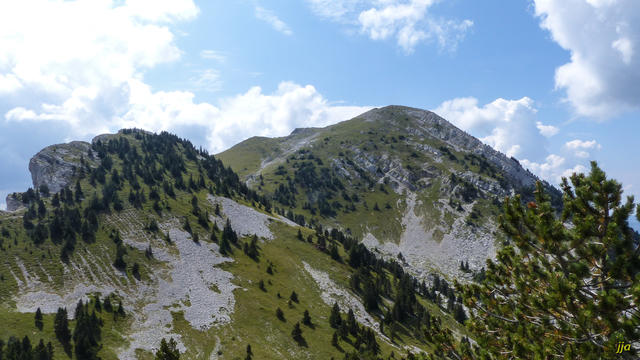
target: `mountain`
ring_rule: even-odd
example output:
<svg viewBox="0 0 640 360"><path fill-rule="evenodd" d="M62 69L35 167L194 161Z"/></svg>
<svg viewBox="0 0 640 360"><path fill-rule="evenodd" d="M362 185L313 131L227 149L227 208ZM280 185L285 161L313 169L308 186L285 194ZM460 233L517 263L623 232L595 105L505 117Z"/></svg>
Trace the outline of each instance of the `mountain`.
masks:
<svg viewBox="0 0 640 360"><path fill-rule="evenodd" d="M467 314L447 276L464 275L434 262L433 274L413 261L412 254L403 252L406 264L391 252L369 250L373 236L386 244L394 245L393 233L406 237L407 229L428 228L425 215L444 211L440 217L457 225L464 217L467 229L488 237L490 215L484 213L494 207L490 189L506 193L529 186L505 178L511 160L482 150L506 163L504 171L492 163L458 145L424 135L431 123L408 114L431 114L407 108L389 107L325 129L301 129L284 139L252 139L216 157L169 133L154 134L134 129L98 136L90 143L76 142L51 146L36 154L29 165L35 187L9 196L12 211L0 213L0 321L1 354L16 357L103 359L150 359L158 349L171 354L173 346L186 359L259 359L397 358L402 357L425 358L421 354L443 354L452 343L469 343L463 323ZM442 121L441 136L458 136L459 131ZM446 226L434 219L442 234L441 242L447 241ZM439 205L446 191L451 192L451 204ZM469 259L476 270L478 261Z"/></svg>
<svg viewBox="0 0 640 360"><path fill-rule="evenodd" d="M525 200L532 199L535 183L540 179L522 167L516 159L508 157L461 130L432 112L401 106L388 106L367 112L353 119L325 128L296 129L288 136L280 138L252 137L217 156L231 166L254 190L274 196L274 204L283 216L290 212L304 216L305 221L331 228L339 228L359 239L369 248L387 258L400 258L414 275L424 279L435 272L448 277L468 277L468 270L460 270L460 261L468 262L471 271L479 271L504 239L496 229L496 218L501 209L501 203L506 195L521 194ZM559 208L560 192L544 181L544 186Z"/></svg>

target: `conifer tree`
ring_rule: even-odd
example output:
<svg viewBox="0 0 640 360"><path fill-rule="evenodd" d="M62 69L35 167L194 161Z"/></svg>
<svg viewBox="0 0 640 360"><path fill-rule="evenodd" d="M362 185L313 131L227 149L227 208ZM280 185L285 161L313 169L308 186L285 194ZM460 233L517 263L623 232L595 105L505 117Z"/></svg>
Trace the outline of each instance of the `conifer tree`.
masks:
<svg viewBox="0 0 640 360"><path fill-rule="evenodd" d="M352 309L349 309L347 317L347 327L349 331L352 335L356 336L359 330L357 322L355 318L355 315Z"/></svg>
<svg viewBox="0 0 640 360"><path fill-rule="evenodd" d="M35 314L35 326L40 330L44 329L43 328L43 316L40 308L38 307Z"/></svg>
<svg viewBox="0 0 640 360"><path fill-rule="evenodd" d="M312 326L312 322L311 317L308 310L305 310L303 314L303 318L302 322L303 324L311 327Z"/></svg>
<svg viewBox="0 0 640 360"><path fill-rule="evenodd" d="M561 215L557 215L540 183L536 187L535 200L523 206L519 196L505 199L504 214L499 218L501 228L508 235L510 243L499 251L495 261L488 261L484 282L460 286L472 317L468 322L482 353L499 358L544 358L561 357L574 359L619 358L621 354L615 354L617 342L634 343L640 339L640 266L639 247L628 221L634 209L633 197L627 197L626 202L622 202L622 184L608 178L593 161L589 175L575 174L562 182L563 208ZM635 356L634 347L624 355Z"/></svg>
<svg viewBox="0 0 640 360"><path fill-rule="evenodd" d="M180 353L177 347L177 343L172 337L168 343L164 337L161 341L160 348L156 351L155 356L155 360L180 360Z"/></svg>
<svg viewBox="0 0 640 360"><path fill-rule="evenodd" d="M331 311L329 319L330 326L335 329L339 328L342 322L340 311L340 309L337 303L334 303L334 304Z"/></svg>
<svg viewBox="0 0 640 360"><path fill-rule="evenodd" d="M66 308L58 308L54 322L54 332L57 338L64 347L66 352L70 354L70 347L71 333L69 329L69 326Z"/></svg>
<svg viewBox="0 0 640 360"><path fill-rule="evenodd" d="M298 323L297 321L291 333L293 339L300 343L303 341L302 332L299 321Z"/></svg>

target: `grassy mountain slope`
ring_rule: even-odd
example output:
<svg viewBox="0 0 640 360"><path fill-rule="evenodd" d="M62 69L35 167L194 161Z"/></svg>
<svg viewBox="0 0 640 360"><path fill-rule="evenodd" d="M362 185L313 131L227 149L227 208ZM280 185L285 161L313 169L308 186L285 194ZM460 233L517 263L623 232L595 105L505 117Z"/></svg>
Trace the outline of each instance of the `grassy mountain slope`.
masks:
<svg viewBox="0 0 640 360"><path fill-rule="evenodd" d="M495 220L505 195L522 192L524 199L530 198L537 178L522 168L516 160L497 152L431 112L399 106L390 106L372 110L351 120L321 129L297 129L290 136L272 139L260 137L250 138L217 156L241 174L251 188L271 195L279 212L284 215L290 213L303 215L305 222L344 229L373 249L389 257L402 256L414 273L424 275L435 270L449 276L463 276L458 267L460 261L470 262L470 268L478 271L495 252L496 229ZM546 188L559 200L558 191L545 183Z"/></svg>
<svg viewBox="0 0 640 360"><path fill-rule="evenodd" d="M27 335L32 344L51 342L55 359L80 358L79 350L107 359L152 358L162 338L174 338L185 359L245 359L249 344L256 359L300 358L313 359L342 358L353 352L362 358L388 357L393 354L442 352L442 347L464 336L465 330L453 316L462 309L453 291L444 281L432 288L405 273L398 262L379 259L346 233L300 226L276 213L270 191L281 174L265 173L262 188L249 189L236 173L209 154L168 133L157 135L133 130L97 137L61 175L51 172L63 190L54 194L44 185L12 197L23 204L19 210L0 214L0 305L0 320L9 325L0 327L0 340L10 343ZM370 191L364 180L359 180L363 201L394 204L399 209L404 201L396 191ZM64 344L53 331L54 315L61 308L67 308L72 336L65 355ZM73 314L80 299L86 304L84 312L97 314L88 324L99 329L95 338L76 330L88 323ZM329 322L332 304L338 304L344 326L333 328ZM34 323L34 314L38 308L44 313L42 331ZM259 161L249 154L240 156L248 169ZM265 140L264 149L271 149L274 158L283 152ZM299 213L312 219L311 210L292 206ZM291 336L297 321L301 324L302 336ZM302 324L304 310L308 311L312 324ZM308 138L315 130L301 132L297 136ZM319 197L329 184L319 183ZM348 321L347 310L352 309L354 322ZM338 334L336 343L332 345L333 334ZM384 211L400 213L394 208Z"/></svg>

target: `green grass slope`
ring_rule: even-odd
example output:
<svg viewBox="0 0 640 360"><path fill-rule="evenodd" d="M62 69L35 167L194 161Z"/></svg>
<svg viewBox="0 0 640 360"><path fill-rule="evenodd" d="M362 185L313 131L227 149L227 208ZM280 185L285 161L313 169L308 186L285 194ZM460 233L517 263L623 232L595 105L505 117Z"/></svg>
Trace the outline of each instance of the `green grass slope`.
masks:
<svg viewBox="0 0 640 360"><path fill-rule="evenodd" d="M403 271L399 263L378 258L346 233L293 225L273 219L269 227L274 239L252 242L251 234L239 235L231 228L214 227L214 220L231 216L208 200L213 195L228 198L251 209L249 216L266 215L277 218L284 207L275 208L271 190L288 174L277 174L277 163L265 169L264 184L250 190L236 173L205 152L196 149L188 142L166 133L156 135L128 129L112 136L101 136L86 155L100 164L95 168L81 162L68 188L54 195L34 189L19 195L26 208L0 215L0 249L3 263L0 272L0 338L6 343L11 336L21 340L27 335L34 346L41 340L52 343L55 359L78 358L79 338L70 340L71 356L66 355L52 328L57 306L67 306L72 334L79 325L74 317L75 304L81 299L92 299L87 311L96 310L96 322L101 330L97 340L83 346L103 359L117 359L137 340L133 335L148 329L143 322L156 311L168 311L170 317L148 342L158 344L162 337L178 339L185 359L245 359L249 344L256 359L303 358L310 359L347 358L386 358L415 353L443 354L443 348L465 335L465 329L453 318L457 309L461 308L450 286L429 287ZM227 322L199 327L194 326L189 312L205 299L199 298L192 281L173 285L187 289L188 297L154 310L148 306L165 302L143 296L165 283L171 284L175 264L166 259L180 259L188 255L217 259L226 254L227 260L218 262L214 274L230 273L234 300ZM370 187L363 178L354 190L346 190L348 196L359 195L358 208L368 202L370 218L380 218L379 214L399 214L404 201L386 185ZM333 328L329 322L333 302L341 302L342 320L346 325L350 306L360 318L366 316L371 322ZM103 299L111 293L113 306L122 301L125 315L97 308L96 295ZM329 156L344 138L321 138L323 156ZM304 198L298 197L291 209L311 220L318 209L303 209ZM285 172L293 171L293 165L306 162L311 152L294 151ZM358 218L349 219L356 210L332 219L345 222L348 228L357 229ZM153 359L153 348L145 347L132 352L139 359ZM34 325L35 306L45 311L42 331ZM225 290L208 281L207 296L222 296ZM274 154L281 152L268 139L254 149L266 149ZM297 134L302 143L318 136L316 130ZM244 159L247 169L264 160L247 155ZM295 339L291 332L300 321L302 336ZM304 310L308 312L313 325L302 324ZM191 278L209 276L210 269L202 269ZM380 231L399 232L380 221ZM320 183L318 197L332 185ZM292 291L299 295L297 301L289 301ZM185 245L197 254L183 253ZM282 320L275 315L278 308L282 310ZM331 344L335 333L338 342Z"/></svg>

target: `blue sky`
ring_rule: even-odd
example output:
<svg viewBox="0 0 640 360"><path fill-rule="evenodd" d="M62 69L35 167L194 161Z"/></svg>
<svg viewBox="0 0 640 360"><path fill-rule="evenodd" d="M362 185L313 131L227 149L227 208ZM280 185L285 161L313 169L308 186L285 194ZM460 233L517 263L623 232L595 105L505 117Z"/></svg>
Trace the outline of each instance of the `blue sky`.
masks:
<svg viewBox="0 0 640 360"><path fill-rule="evenodd" d="M283 136L296 127L323 126L349 118L372 107L398 104L430 109L499 150L516 157L538 175L556 184L561 176L587 169L589 160L597 160L610 176L620 179L629 194L640 194L637 136L640 132L640 3L633 0L485 0L321 0L279 1L106 0L84 1L32 0L0 6L0 198L10 191L22 191L29 186L28 159L45 145L79 139L88 140L97 134L129 126L172 131L216 153L252 135Z"/></svg>

